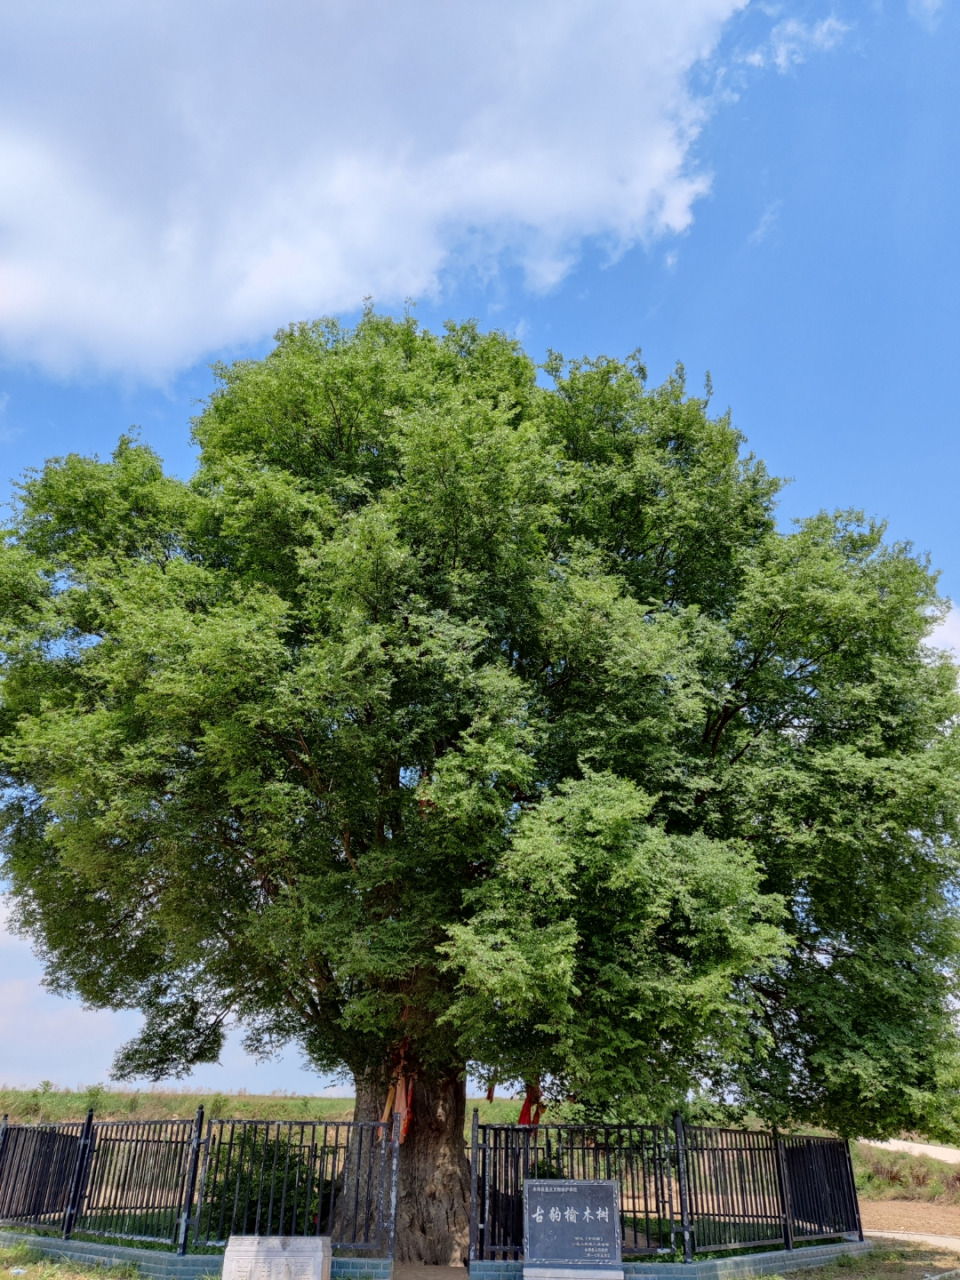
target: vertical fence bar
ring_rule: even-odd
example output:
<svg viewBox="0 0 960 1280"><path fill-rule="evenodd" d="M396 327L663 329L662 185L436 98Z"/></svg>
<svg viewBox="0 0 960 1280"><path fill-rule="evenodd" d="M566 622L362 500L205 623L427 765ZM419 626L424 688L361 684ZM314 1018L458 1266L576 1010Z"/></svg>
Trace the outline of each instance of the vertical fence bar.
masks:
<svg viewBox="0 0 960 1280"><path fill-rule="evenodd" d="M369 1243L372 1234L373 1184L374 1173L376 1168L376 1145L374 1140L373 1133L371 1133L367 1156L366 1191L364 1219L364 1243Z"/></svg>
<svg viewBox="0 0 960 1280"><path fill-rule="evenodd" d="M693 1245L689 1207L687 1178L686 1157L683 1124L680 1112L674 1114L674 1130L676 1138L678 1184L681 1216L681 1227L683 1239L684 1263L691 1263L693 1259Z"/></svg>
<svg viewBox="0 0 960 1280"><path fill-rule="evenodd" d="M676 1240L675 1217L673 1210L673 1172L670 1151L670 1134L669 1125L664 1125L662 1129L658 1140L661 1144L662 1167L665 1173L666 1189L668 1200L664 1200L664 1207L669 1209L669 1248L674 1253L676 1249Z"/></svg>
<svg viewBox="0 0 960 1280"><path fill-rule="evenodd" d="M484 1202L482 1226L483 1236L482 1260L494 1256L491 1250L491 1242L490 1207L490 1188L496 1171L495 1160L495 1151L490 1151L491 1141L495 1147L496 1139L496 1131L485 1125L484 1134L484 1180L483 1184Z"/></svg>
<svg viewBox="0 0 960 1280"><path fill-rule="evenodd" d="M323 1128L323 1139L319 1149L319 1159L317 1163L317 1185L318 1207L316 1223L316 1236L322 1235L323 1209L324 1197L325 1175L329 1158L335 1177L336 1151L336 1134L334 1138L332 1153L328 1158L329 1145L327 1140L328 1128L324 1123ZM328 1220L329 1234L332 1234L332 1214L330 1210L330 1199L328 1196ZM316 1147L316 1131L313 1138Z"/></svg>
<svg viewBox="0 0 960 1280"><path fill-rule="evenodd" d="M380 1133L379 1177L377 1179L376 1239L379 1246L383 1246L385 1238L384 1195L384 1182L387 1170L387 1161L388 1151L392 1155L385 1128Z"/></svg>
<svg viewBox="0 0 960 1280"><path fill-rule="evenodd" d="M471 1139L471 1206L469 1248L469 1258L471 1262L477 1260L478 1210L477 1198L478 1192L479 1134L479 1108L473 1108ZM0 1145L0 1170L2 1170L2 1145Z"/></svg>
<svg viewBox="0 0 960 1280"><path fill-rule="evenodd" d="M203 1153L198 1184L197 1203L197 1210L194 1220L194 1245L198 1245L201 1228L201 1222L205 1193L207 1175L210 1162L210 1155L213 1142L213 1120L207 1122L205 1140L203 1146Z"/></svg>
<svg viewBox="0 0 960 1280"><path fill-rule="evenodd" d="M69 1198L63 1224L62 1238L66 1241L70 1238L86 1187L87 1178L93 1163L90 1150L93 1138L94 1109L89 1108L81 1134L76 1164L72 1178Z"/></svg>
<svg viewBox="0 0 960 1280"><path fill-rule="evenodd" d="M203 1141L204 1108L201 1103L197 1111L190 1148L186 1177L184 1183L183 1204L178 1233L177 1256L186 1256L193 1206L196 1190L201 1148Z"/></svg>
<svg viewBox="0 0 960 1280"><path fill-rule="evenodd" d="M776 1162L783 1226L783 1239L786 1250L794 1250L792 1208L789 1178L784 1145L775 1127L772 1134L776 1150Z"/></svg>
<svg viewBox="0 0 960 1280"><path fill-rule="evenodd" d="M333 1152L331 1160L331 1186L328 1207L330 1230L332 1236L335 1219L335 1213L337 1193L336 1189L337 1185L339 1165L340 1135L340 1126L338 1122L334 1127ZM327 1132L325 1128L325 1142Z"/></svg>

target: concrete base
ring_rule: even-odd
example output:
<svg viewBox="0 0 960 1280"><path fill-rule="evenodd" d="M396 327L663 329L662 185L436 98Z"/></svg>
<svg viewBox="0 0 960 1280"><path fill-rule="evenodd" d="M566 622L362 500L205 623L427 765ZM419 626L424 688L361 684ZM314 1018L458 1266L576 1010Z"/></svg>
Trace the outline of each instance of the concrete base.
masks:
<svg viewBox="0 0 960 1280"><path fill-rule="evenodd" d="M624 1261L623 1268L625 1280L745 1280L749 1277L781 1274L812 1267L820 1267L845 1254L863 1254L875 1247L872 1241L848 1241L842 1243L730 1256L694 1261L688 1264L645 1261ZM523 1261L488 1261L470 1263L470 1280L523 1280L524 1266Z"/></svg>
<svg viewBox="0 0 960 1280"><path fill-rule="evenodd" d="M624 1280L623 1267L564 1267L536 1264L523 1266L523 1280Z"/></svg>
<svg viewBox="0 0 960 1280"><path fill-rule="evenodd" d="M65 1241L52 1237L0 1230L0 1247L23 1245L47 1256L68 1259L93 1266L135 1265L142 1276L155 1280L199 1280L203 1277L220 1280L224 1261L223 1254L191 1254L181 1257L172 1252L106 1244L72 1239ZM330 1280L392 1280L393 1264L391 1259L371 1257L339 1257L335 1255L331 1259Z"/></svg>
<svg viewBox="0 0 960 1280"><path fill-rule="evenodd" d="M624 1280L624 1271L622 1266L615 1268L572 1267L566 1268L538 1264L523 1266L523 1280Z"/></svg>

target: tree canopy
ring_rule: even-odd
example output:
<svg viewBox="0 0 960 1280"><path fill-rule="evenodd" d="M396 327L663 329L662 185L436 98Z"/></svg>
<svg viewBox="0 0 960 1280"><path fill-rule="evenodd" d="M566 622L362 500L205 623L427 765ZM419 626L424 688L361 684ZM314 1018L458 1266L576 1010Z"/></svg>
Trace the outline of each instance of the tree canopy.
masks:
<svg viewBox="0 0 960 1280"><path fill-rule="evenodd" d="M231 1019L259 1052L295 1041L317 1069L384 1081L401 1058L424 1081L475 1075L542 1086L590 1111L656 1116L696 1094L751 1106L772 1121L819 1123L847 1134L954 1133L958 765L956 669L925 641L945 610L928 563L857 513L819 514L784 533L773 522L777 485L731 424L675 377L651 389L639 357L534 364L510 337L453 324L440 336L369 311L354 330L328 320L283 330L267 358L217 368L218 387L193 425L200 461L189 483L168 476L148 446L125 437L108 463L70 454L25 477L0 561L4 863L19 926L38 942L52 986L97 1006L143 1009L144 1032L118 1055L118 1074L159 1078L217 1058Z"/></svg>

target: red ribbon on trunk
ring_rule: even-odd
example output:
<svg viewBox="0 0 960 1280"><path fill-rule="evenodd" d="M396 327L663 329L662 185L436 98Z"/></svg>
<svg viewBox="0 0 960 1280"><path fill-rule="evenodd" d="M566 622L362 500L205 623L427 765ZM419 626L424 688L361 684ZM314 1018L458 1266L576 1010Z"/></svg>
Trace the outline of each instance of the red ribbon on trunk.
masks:
<svg viewBox="0 0 960 1280"><path fill-rule="evenodd" d="M408 1071L406 1063L406 1056L409 1049L409 1040L405 1037L398 1048L390 1086L380 1123L386 1124L395 1113L400 1117L399 1140L402 1144L408 1132L412 1120L413 1090L417 1071Z"/></svg>
<svg viewBox="0 0 960 1280"><path fill-rule="evenodd" d="M534 1126L539 1125L545 1106L542 1102L542 1096L539 1081L532 1083L527 1083L525 1095L518 1122L522 1126Z"/></svg>

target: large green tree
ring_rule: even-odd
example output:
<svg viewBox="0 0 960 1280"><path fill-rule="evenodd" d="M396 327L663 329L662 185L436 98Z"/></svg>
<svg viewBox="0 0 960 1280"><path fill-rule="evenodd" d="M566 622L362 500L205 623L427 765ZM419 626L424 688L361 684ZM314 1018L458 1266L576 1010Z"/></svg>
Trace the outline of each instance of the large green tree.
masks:
<svg viewBox="0 0 960 1280"><path fill-rule="evenodd" d="M464 324L436 336L370 312L353 331L328 321L284 330L267 359L218 368L219 386L194 425L200 464L189 484L168 477L149 448L124 438L109 463L70 455L25 478L0 562L5 864L19 926L37 940L52 985L95 1006L143 1009L144 1032L118 1055L117 1074L160 1078L217 1058L231 1020L260 1052L295 1041L318 1070L353 1074L360 1118L379 1116L398 1078L412 1097L412 1123L402 1150L400 1257L447 1263L462 1258L467 1230L463 1131L466 1071L573 1099L585 1109L657 1117L695 1091L726 1103L739 1100L774 1121L816 1121L844 1132L951 1131L958 1063L951 1014L958 943L953 905L958 808L956 670L923 642L945 609L927 565L860 516L818 516L785 535L772 522L777 483L742 449L742 437L676 377L651 391L639 360L548 361L546 386L515 341Z"/></svg>

